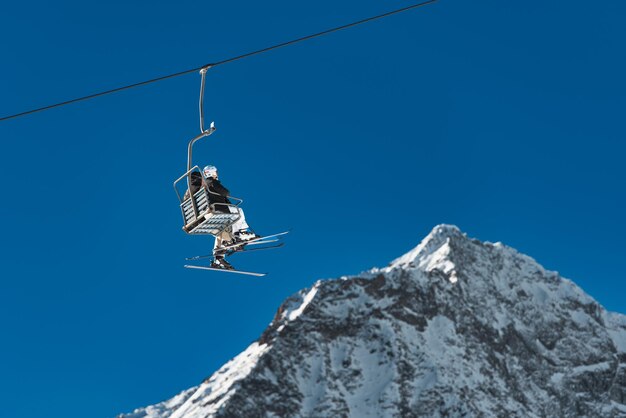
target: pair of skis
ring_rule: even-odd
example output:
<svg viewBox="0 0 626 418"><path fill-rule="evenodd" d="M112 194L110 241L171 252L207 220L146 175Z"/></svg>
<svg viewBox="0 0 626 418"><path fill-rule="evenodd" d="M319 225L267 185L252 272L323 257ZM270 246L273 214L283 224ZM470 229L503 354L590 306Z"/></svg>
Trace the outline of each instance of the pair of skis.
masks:
<svg viewBox="0 0 626 418"><path fill-rule="evenodd" d="M247 241L223 247L227 255L230 255L239 252L248 252L274 249L282 247L285 244L281 242L280 243L268 246L255 248L245 248L248 246L275 243L279 241L279 237L285 235L291 231L286 231L277 234L269 235L257 238ZM208 266L184 265L184 268L195 269L224 272L261 277L267 275L267 273L260 273L231 269L233 270L212 267ZM211 255L203 255L186 258L186 260L190 261L213 257L212 253Z"/></svg>

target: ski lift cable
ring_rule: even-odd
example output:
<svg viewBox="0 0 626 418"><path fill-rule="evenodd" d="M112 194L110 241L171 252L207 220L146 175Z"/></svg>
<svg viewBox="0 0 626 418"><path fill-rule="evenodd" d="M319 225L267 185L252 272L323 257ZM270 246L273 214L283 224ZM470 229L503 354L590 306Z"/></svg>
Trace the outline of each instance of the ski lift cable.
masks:
<svg viewBox="0 0 626 418"><path fill-rule="evenodd" d="M252 56L260 54L276 49L325 35L372 21L380 19L431 4L439 0L429 0L427 1L415 4L347 24L302 37L244 54L213 63L163 76L140 82L108 90L65 101L3 117L0 118L0 122L59 107L82 101L89 100L98 97L130 89L199 71L204 70L220 65L236 61Z"/></svg>

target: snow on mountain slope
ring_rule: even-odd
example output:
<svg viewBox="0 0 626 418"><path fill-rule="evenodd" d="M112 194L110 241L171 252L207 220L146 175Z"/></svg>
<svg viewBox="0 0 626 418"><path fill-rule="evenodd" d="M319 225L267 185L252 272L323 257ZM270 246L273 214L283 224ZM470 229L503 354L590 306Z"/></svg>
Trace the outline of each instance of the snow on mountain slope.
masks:
<svg viewBox="0 0 626 418"><path fill-rule="evenodd" d="M388 267L334 280L320 281L286 300L260 339L199 385L163 402L119 417L127 418L284 417L580 417L626 417L626 316L606 311L572 282L544 269L532 259L500 243L492 244L470 239L453 226L438 225L416 248L391 263Z"/></svg>

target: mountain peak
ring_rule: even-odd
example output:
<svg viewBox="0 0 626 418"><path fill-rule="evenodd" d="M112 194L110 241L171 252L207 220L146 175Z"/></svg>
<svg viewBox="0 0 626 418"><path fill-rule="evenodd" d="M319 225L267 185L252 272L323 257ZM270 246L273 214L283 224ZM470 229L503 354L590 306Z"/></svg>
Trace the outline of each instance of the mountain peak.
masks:
<svg viewBox="0 0 626 418"><path fill-rule="evenodd" d="M501 244L484 243L467 237L455 226L439 225L415 248L386 267L334 280L322 280L286 300L261 338L202 383L165 402L135 411L122 418L196 418L246 416L325 416L388 417L499 416L626 417L626 316L608 312L571 281L544 269L535 260Z"/></svg>
<svg viewBox="0 0 626 418"><path fill-rule="evenodd" d="M464 242L469 240L466 235L455 225L441 224L434 227L430 233L423 239L419 245L407 253L391 262L387 270L398 268L420 268L426 271L430 271L437 269L449 275L452 282L456 282L456 275L454 274L456 266L452 260L451 254L454 248L460 248Z"/></svg>

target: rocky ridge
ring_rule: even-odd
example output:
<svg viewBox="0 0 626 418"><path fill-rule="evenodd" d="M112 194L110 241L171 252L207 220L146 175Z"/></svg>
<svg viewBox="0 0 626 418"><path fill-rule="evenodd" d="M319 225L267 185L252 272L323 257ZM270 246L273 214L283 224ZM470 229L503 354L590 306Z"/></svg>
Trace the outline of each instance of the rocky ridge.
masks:
<svg viewBox="0 0 626 418"><path fill-rule="evenodd" d="M540 266L536 261L500 243L485 243L471 239L454 226L438 225L416 248L381 269L374 269L356 276L320 281L286 300L260 339L197 386L184 391L170 400L119 417L128 418L287 417L626 417L626 316L607 311L572 282Z"/></svg>

